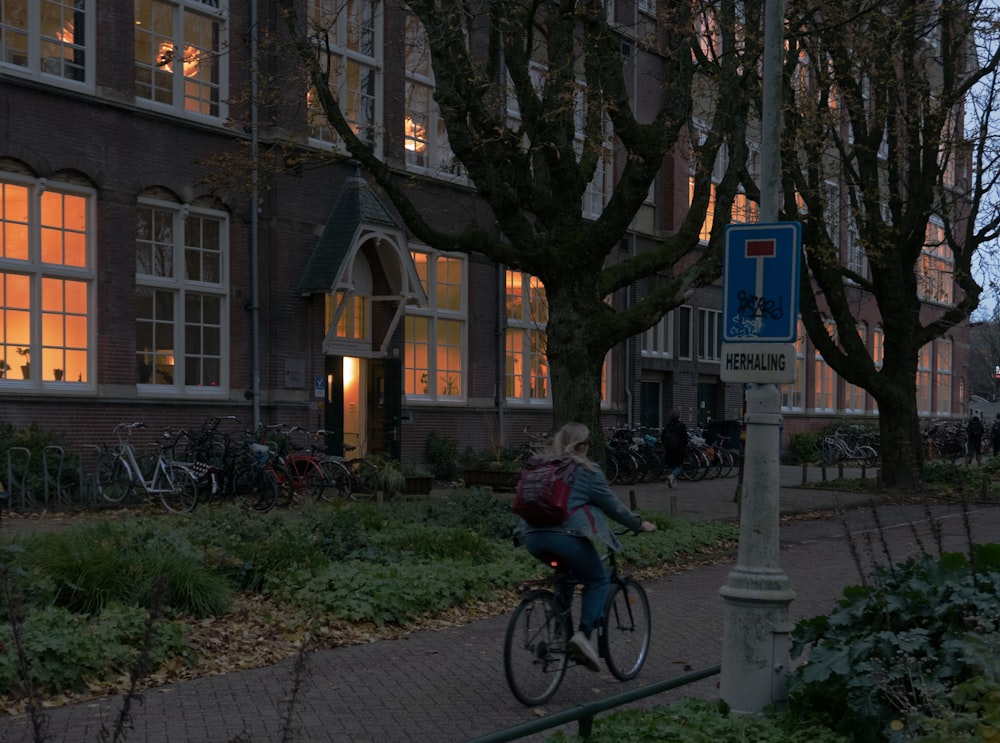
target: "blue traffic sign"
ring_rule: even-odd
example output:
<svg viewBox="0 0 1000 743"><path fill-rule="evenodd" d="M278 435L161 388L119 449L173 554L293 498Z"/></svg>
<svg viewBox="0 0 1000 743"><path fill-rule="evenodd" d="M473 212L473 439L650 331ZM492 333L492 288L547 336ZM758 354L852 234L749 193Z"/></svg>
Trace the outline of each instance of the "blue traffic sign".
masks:
<svg viewBox="0 0 1000 743"><path fill-rule="evenodd" d="M755 224L730 224L724 230L723 304L723 342L794 342L797 337L799 285L801 261L801 223L787 222Z"/></svg>

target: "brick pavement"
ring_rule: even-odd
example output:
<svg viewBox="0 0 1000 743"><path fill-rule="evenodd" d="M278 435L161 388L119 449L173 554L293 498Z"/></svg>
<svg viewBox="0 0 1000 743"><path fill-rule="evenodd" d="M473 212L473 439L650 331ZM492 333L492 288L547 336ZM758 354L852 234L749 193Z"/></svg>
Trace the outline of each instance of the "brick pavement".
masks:
<svg viewBox="0 0 1000 743"><path fill-rule="evenodd" d="M297 701L292 740L356 743L460 742L551 713L720 662L724 607L717 590L726 582L731 563L700 567L645 584L653 611L653 646L643 672L633 682L616 682L606 670L596 674L572 668L555 697L544 709L526 709L515 701L504 683L501 655L506 615L435 631L416 632L403 639L317 652L311 657L306 686ZM154 743L221 743L238 739L248 743L283 740L283 711L291 685L292 661L274 666L174 684L145 692L127 740ZM797 596L790 608L793 621L831 610L845 585L859 582L844 536L846 530L854 534L863 551L880 552L881 547L867 544L864 535L873 533L867 509L849 509L843 520L799 520L782 528L782 565ZM735 516L735 480L686 484L672 492L660 485L626 488L618 494L625 500L633 490L640 507L667 510L672 507L681 518L730 518ZM98 740L102 720L109 725L121 702L119 698L104 698L51 710L47 714L49 741L73 743ZM910 522L922 524L927 517L923 507L885 506L880 511L882 529L896 559L916 549ZM794 487L802 478L793 468L783 468L782 509L806 511L868 499ZM978 541L1000 541L1000 509L983 507L973 517ZM645 706L687 696L717 697L717 677L638 703ZM32 740L26 718L20 716L0 719L0 740L15 743ZM951 509L937 508L946 537L957 550L964 542L963 519Z"/></svg>

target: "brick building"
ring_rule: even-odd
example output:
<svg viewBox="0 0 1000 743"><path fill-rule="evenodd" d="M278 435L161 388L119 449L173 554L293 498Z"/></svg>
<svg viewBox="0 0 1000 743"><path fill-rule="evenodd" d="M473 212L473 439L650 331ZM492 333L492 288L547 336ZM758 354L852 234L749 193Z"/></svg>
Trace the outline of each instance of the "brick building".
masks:
<svg viewBox="0 0 1000 743"><path fill-rule="evenodd" d="M542 298L533 279L478 257L443 253L415 241L391 207L352 162L345 159L290 59L275 53L266 64L284 100L253 109L246 103L251 81L252 3L229 0L17 0L4 4L0 28L0 339L2 420L20 426L33 421L79 445L109 441L114 423L144 420L151 431L196 427L210 415L236 415L244 429L256 420L336 431L344 441L414 462L424 461L427 435L433 431L474 449L520 443L551 425L547 368L532 342ZM454 213L486 212L450 154L432 105L410 111L433 83L428 68L394 40L413 36L400 9L354 0L331 42L343 78L333 82L357 94L356 125L417 192L418 204L443 223ZM718 287L698 291L654 328L609 355L606 423L660 426L675 406L688 423L737 419L742 407L742 387L718 380L722 294ZM785 391L786 435L844 415L875 417L870 399L836 379L803 338L799 343L800 380ZM677 225L688 203L690 168L679 157L668 160L621 251L637 251ZM222 200L211 187L223 166L210 157L254 148L272 158L290 140L303 155L276 174L255 170L261 190ZM927 415L962 414L965 341L958 337L948 352L934 351L927 366ZM260 3L260 29L280 29L274 3ZM646 27L656 25L649 2L629 9ZM598 210L607 190L596 188L584 208ZM865 327L877 346L877 323Z"/></svg>

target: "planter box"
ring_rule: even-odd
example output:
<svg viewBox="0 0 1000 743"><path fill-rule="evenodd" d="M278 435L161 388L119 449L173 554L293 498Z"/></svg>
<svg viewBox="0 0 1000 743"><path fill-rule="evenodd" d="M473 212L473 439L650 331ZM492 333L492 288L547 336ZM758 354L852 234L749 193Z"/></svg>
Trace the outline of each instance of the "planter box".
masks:
<svg viewBox="0 0 1000 743"><path fill-rule="evenodd" d="M433 476L406 476L405 483L402 493L407 495L420 494L429 494L433 488L434 482Z"/></svg>
<svg viewBox="0 0 1000 743"><path fill-rule="evenodd" d="M465 469L463 475L465 487L480 486L486 486L498 490L516 490L520 476L520 472L511 472L495 470Z"/></svg>

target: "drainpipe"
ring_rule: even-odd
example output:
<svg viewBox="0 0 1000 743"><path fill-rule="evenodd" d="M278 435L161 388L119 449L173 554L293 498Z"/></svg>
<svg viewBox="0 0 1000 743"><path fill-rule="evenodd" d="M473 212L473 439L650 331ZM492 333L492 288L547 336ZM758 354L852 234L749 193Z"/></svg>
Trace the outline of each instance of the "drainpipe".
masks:
<svg viewBox="0 0 1000 743"><path fill-rule="evenodd" d="M260 305L259 270L259 232L258 153L259 145L258 134L258 87L259 83L258 56L258 0L251 0L250 6L251 92L251 103L250 107L251 121L252 182L250 242L251 292L250 310L251 314L251 394L253 430L257 430L261 420L260 415Z"/></svg>
<svg viewBox="0 0 1000 743"><path fill-rule="evenodd" d="M504 428L505 398L505 321L506 317L505 294L505 268L503 264L497 263L496 268L497 275L496 282L498 294L496 332L497 339L496 348L496 354L497 362L495 367L497 371L495 382L495 403L497 410L497 421L500 440L501 445L505 445Z"/></svg>

